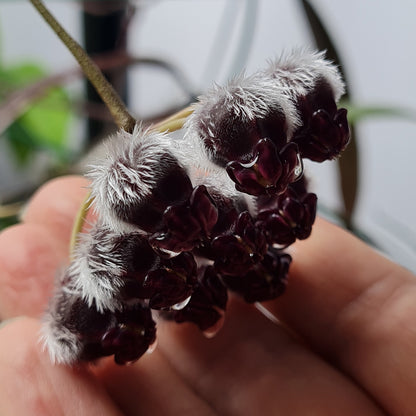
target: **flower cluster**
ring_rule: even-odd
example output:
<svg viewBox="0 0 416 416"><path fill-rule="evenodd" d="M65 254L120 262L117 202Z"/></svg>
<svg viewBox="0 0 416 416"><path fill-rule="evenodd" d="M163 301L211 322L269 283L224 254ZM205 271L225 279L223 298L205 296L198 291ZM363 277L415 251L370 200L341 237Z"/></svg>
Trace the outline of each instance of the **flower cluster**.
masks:
<svg viewBox="0 0 416 416"><path fill-rule="evenodd" d="M336 104L343 92L343 84L336 68L319 53L297 52L270 64L269 68L248 77L236 78L224 87L217 86L200 98L179 137L137 127L132 134L121 131L107 145L107 157L90 170L92 199L98 219L89 232L80 236L71 263L61 276L47 313L44 326L44 339L54 361L69 363L112 355L119 364L137 360L156 339L155 313L178 322L192 322L209 335L219 329L225 313L228 291L232 291L251 303L272 299L284 293L291 257L283 250L297 239L305 239L310 235L316 212L317 195L308 192L303 173L303 158L319 162L336 157L345 148L349 136L345 110L337 108Z"/></svg>

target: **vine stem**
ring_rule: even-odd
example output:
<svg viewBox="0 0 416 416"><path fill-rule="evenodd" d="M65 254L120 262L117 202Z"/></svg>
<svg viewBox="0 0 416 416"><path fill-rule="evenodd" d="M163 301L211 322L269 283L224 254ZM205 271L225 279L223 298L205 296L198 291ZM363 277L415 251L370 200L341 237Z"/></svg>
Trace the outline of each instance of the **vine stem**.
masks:
<svg viewBox="0 0 416 416"><path fill-rule="evenodd" d="M93 203L93 200L89 192L81 206L75 219L71 234L69 250L70 255L70 259L73 259L74 252L78 239L79 234L82 230L86 220L89 210ZM156 124L155 124L150 128L162 133L171 132L178 130L182 128L187 118L193 111L192 106L189 106Z"/></svg>
<svg viewBox="0 0 416 416"><path fill-rule="evenodd" d="M29 0L42 17L61 40L72 54L78 62L87 78L91 82L106 105L118 127L132 134L136 122L135 118L130 114L125 105L113 87L106 79L101 71L85 51L65 30L45 6L41 0Z"/></svg>

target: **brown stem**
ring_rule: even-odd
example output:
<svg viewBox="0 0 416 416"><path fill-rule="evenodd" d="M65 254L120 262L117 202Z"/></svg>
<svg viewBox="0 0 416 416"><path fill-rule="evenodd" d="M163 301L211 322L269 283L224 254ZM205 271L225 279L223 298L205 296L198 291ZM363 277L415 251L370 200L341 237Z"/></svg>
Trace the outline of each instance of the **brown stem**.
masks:
<svg viewBox="0 0 416 416"><path fill-rule="evenodd" d="M104 76L101 71L84 50L65 30L43 4L41 0L29 0L52 29L62 41L78 62L86 76L94 86L111 113L114 120L119 127L131 133L133 131L136 121L130 114L118 94Z"/></svg>

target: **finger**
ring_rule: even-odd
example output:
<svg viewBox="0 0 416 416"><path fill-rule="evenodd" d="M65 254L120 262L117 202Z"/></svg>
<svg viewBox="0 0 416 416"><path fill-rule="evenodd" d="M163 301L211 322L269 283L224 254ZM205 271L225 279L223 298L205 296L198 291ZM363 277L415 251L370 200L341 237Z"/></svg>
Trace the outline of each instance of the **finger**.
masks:
<svg viewBox="0 0 416 416"><path fill-rule="evenodd" d="M53 237L56 237L56 243L60 245L66 250L68 245L74 220L87 194L87 190L88 182L85 178L77 176L67 176L54 179L48 182L39 189L32 198L25 210L22 216L23 223L38 224L42 224L47 228Z"/></svg>
<svg viewBox="0 0 416 416"><path fill-rule="evenodd" d="M31 224L20 224L9 228L0 234L0 318L5 319L19 315L38 316L44 311L47 300L51 294L57 269L64 263L64 255L61 248L56 245L56 239L52 237L47 229L41 225Z"/></svg>
<svg viewBox="0 0 416 416"><path fill-rule="evenodd" d="M296 244L287 292L278 300L268 303L267 307L289 326L300 334L317 350L334 362L361 384L392 414L412 414L416 406L416 398L413 393L416 388L416 363L415 359L416 343L416 279L411 273L394 264L351 235L320 219L309 239Z"/></svg>
<svg viewBox="0 0 416 416"><path fill-rule="evenodd" d="M104 383L109 393L126 416L144 415L161 416L193 415L204 416L212 416L216 414L202 398L196 395L193 389L179 376L157 349L151 354L145 354L136 364L129 366L118 366L111 360L106 360L105 365L98 368L97 372Z"/></svg>
<svg viewBox="0 0 416 416"><path fill-rule="evenodd" d="M225 324L221 331L212 339L206 339L199 330L189 324L160 323L158 331L160 349L170 361L178 373L182 375L200 396L205 398L220 415L284 414L297 415L311 414L328 415L350 415L354 414L377 415L383 414L364 393L341 374L337 372L322 360L293 340L285 330L269 321L251 306L233 300L227 308Z"/></svg>
<svg viewBox="0 0 416 416"><path fill-rule="evenodd" d="M38 341L39 323L34 320L22 318L4 326L0 330L0 415L74 415L121 416L120 412L115 406L97 379L84 369L75 369L51 364L48 356L40 351Z"/></svg>
<svg viewBox="0 0 416 416"><path fill-rule="evenodd" d="M55 179L41 187L29 203L23 217L24 223L7 229L0 234L0 318L4 319L19 315L39 316L45 308L45 304L51 293L57 270L68 262L68 247L73 221L87 192L85 188L87 183L85 179L73 176Z"/></svg>

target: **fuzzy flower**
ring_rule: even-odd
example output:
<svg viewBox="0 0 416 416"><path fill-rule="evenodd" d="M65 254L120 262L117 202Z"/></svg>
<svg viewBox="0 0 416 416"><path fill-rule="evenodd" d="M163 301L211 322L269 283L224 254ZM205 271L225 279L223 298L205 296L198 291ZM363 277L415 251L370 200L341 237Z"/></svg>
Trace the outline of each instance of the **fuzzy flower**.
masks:
<svg viewBox="0 0 416 416"><path fill-rule="evenodd" d="M273 194L284 192L288 185L296 180L302 175L303 171L301 160L298 153L298 146L294 143L289 143L282 148L278 153L276 147L269 139L265 138L257 143L253 149L253 154L247 163L243 163L235 161L227 163L226 169L230 177L236 184L236 189L251 195Z"/></svg>
<svg viewBox="0 0 416 416"><path fill-rule="evenodd" d="M199 102L194 105L194 111L185 124L187 131L184 137L196 147L200 147L205 154L205 158L223 167L231 161L244 161L245 156L253 153L253 147L266 135L277 146L278 150L286 143L299 123L298 117L293 103L283 94L279 85L273 80L259 73L249 77L237 77L224 87L216 86L203 96L199 97Z"/></svg>
<svg viewBox="0 0 416 416"><path fill-rule="evenodd" d="M117 233L107 226L97 223L90 232L81 235L68 270L75 291L80 294L87 304L94 307L99 311L106 310L115 310L121 307L120 291L124 284L126 279L131 278L142 280L157 260L157 256L142 235L136 232L130 233Z"/></svg>
<svg viewBox="0 0 416 416"><path fill-rule="evenodd" d="M219 273L227 275L239 275L250 269L261 260L267 249L266 239L262 231L256 227L252 218L248 212L244 211L238 217L232 228L227 232L222 235L218 236L212 241L211 248L215 268Z"/></svg>
<svg viewBox="0 0 416 416"><path fill-rule="evenodd" d="M161 230L150 236L149 241L152 246L156 248L173 252L189 251L209 237L211 231L218 219L218 210L213 200L209 194L205 186L201 185L194 188L189 198L185 201L168 207L163 214L162 219L162 224Z"/></svg>
<svg viewBox="0 0 416 416"><path fill-rule="evenodd" d="M128 306L124 304L121 309L116 311L104 310L99 311L93 305L89 305L75 290L72 282L71 275L66 273L52 300L47 313L44 318L44 324L42 328L42 340L48 350L53 362L69 364L73 364L79 361L92 361L104 356L114 355L117 363L122 364L137 360L149 347L155 340L155 324L152 319L150 309L138 304Z"/></svg>
<svg viewBox="0 0 416 416"><path fill-rule="evenodd" d="M313 193L297 193L294 187L289 187L286 192L278 196L268 203L269 208L260 210L256 218L256 226L263 231L269 244L281 246L287 246L293 243L297 239L306 239L311 233L316 214L317 196Z"/></svg>
<svg viewBox="0 0 416 416"><path fill-rule="evenodd" d="M273 299L281 295L285 289L287 281L287 276L291 260L290 256L277 250L270 248L263 258L261 262L257 264L247 273L240 276L223 276L223 281L229 289L241 295L247 303L260 302Z"/></svg>
<svg viewBox="0 0 416 416"><path fill-rule="evenodd" d="M185 158L184 153L186 149L180 149L164 134L136 127L132 135L123 131L118 133L107 145L107 159L93 166L88 176L91 180L91 195L94 201L94 206L102 221L109 224L114 230L138 228L146 232L153 232L161 222L163 213L167 207L175 203L185 201L190 195L192 191L192 185L187 172L181 161Z"/></svg>
<svg viewBox="0 0 416 416"><path fill-rule="evenodd" d="M280 173L282 167L281 154L289 142L297 145L296 150L300 152L300 156L320 162L338 156L348 143L349 135L345 109L338 110L336 104L344 91L344 86L336 66L324 59L323 53L298 50L271 63L268 68L249 77L236 78L224 87L216 86L205 95L200 97L193 113L186 124L187 131L185 136L194 148L202 149L198 153L205 153L207 161L227 168L228 175L236 184L236 189L252 195L271 194L276 187L281 193L290 182L302 175L300 157L290 156L288 163L291 178L282 179ZM290 148L292 154L295 148Z"/></svg>
<svg viewBox="0 0 416 416"><path fill-rule="evenodd" d="M302 156L318 162L335 158L346 146L349 140L349 132L345 109L338 109L336 104L344 92L344 84L336 66L324 58L324 53L301 50L297 50L272 62L264 74L272 78L283 87L284 95L294 103L301 122L294 132L291 140L298 144Z"/></svg>
<svg viewBox="0 0 416 416"><path fill-rule="evenodd" d="M202 331L206 331L215 326L220 320L224 314L227 302L227 290L219 275L217 274L212 266L200 268L198 275L198 282L192 295L189 301L185 307L179 310L175 310L171 312L171 316L177 323L188 322L192 322L198 326Z"/></svg>
<svg viewBox="0 0 416 416"><path fill-rule="evenodd" d="M80 236L70 264L62 275L45 316L43 339L53 361L70 364L80 361L92 361L112 354L117 364L136 361L156 339L156 327L151 314L154 310L178 323L191 322L208 335L215 334L223 322L229 291L236 293L249 303L266 301L280 296L285 290L291 257L283 250L297 239L305 239L310 235L316 214L317 196L308 191L303 169L304 157L319 162L337 157L347 144L349 136L346 110L336 108L344 87L337 68L325 59L322 53L296 51L270 63L267 69L250 76L237 77L225 86L215 86L194 105L194 111L176 137L137 126L131 135L121 130L107 145L107 156L90 171L92 201L99 218L87 233Z"/></svg>

